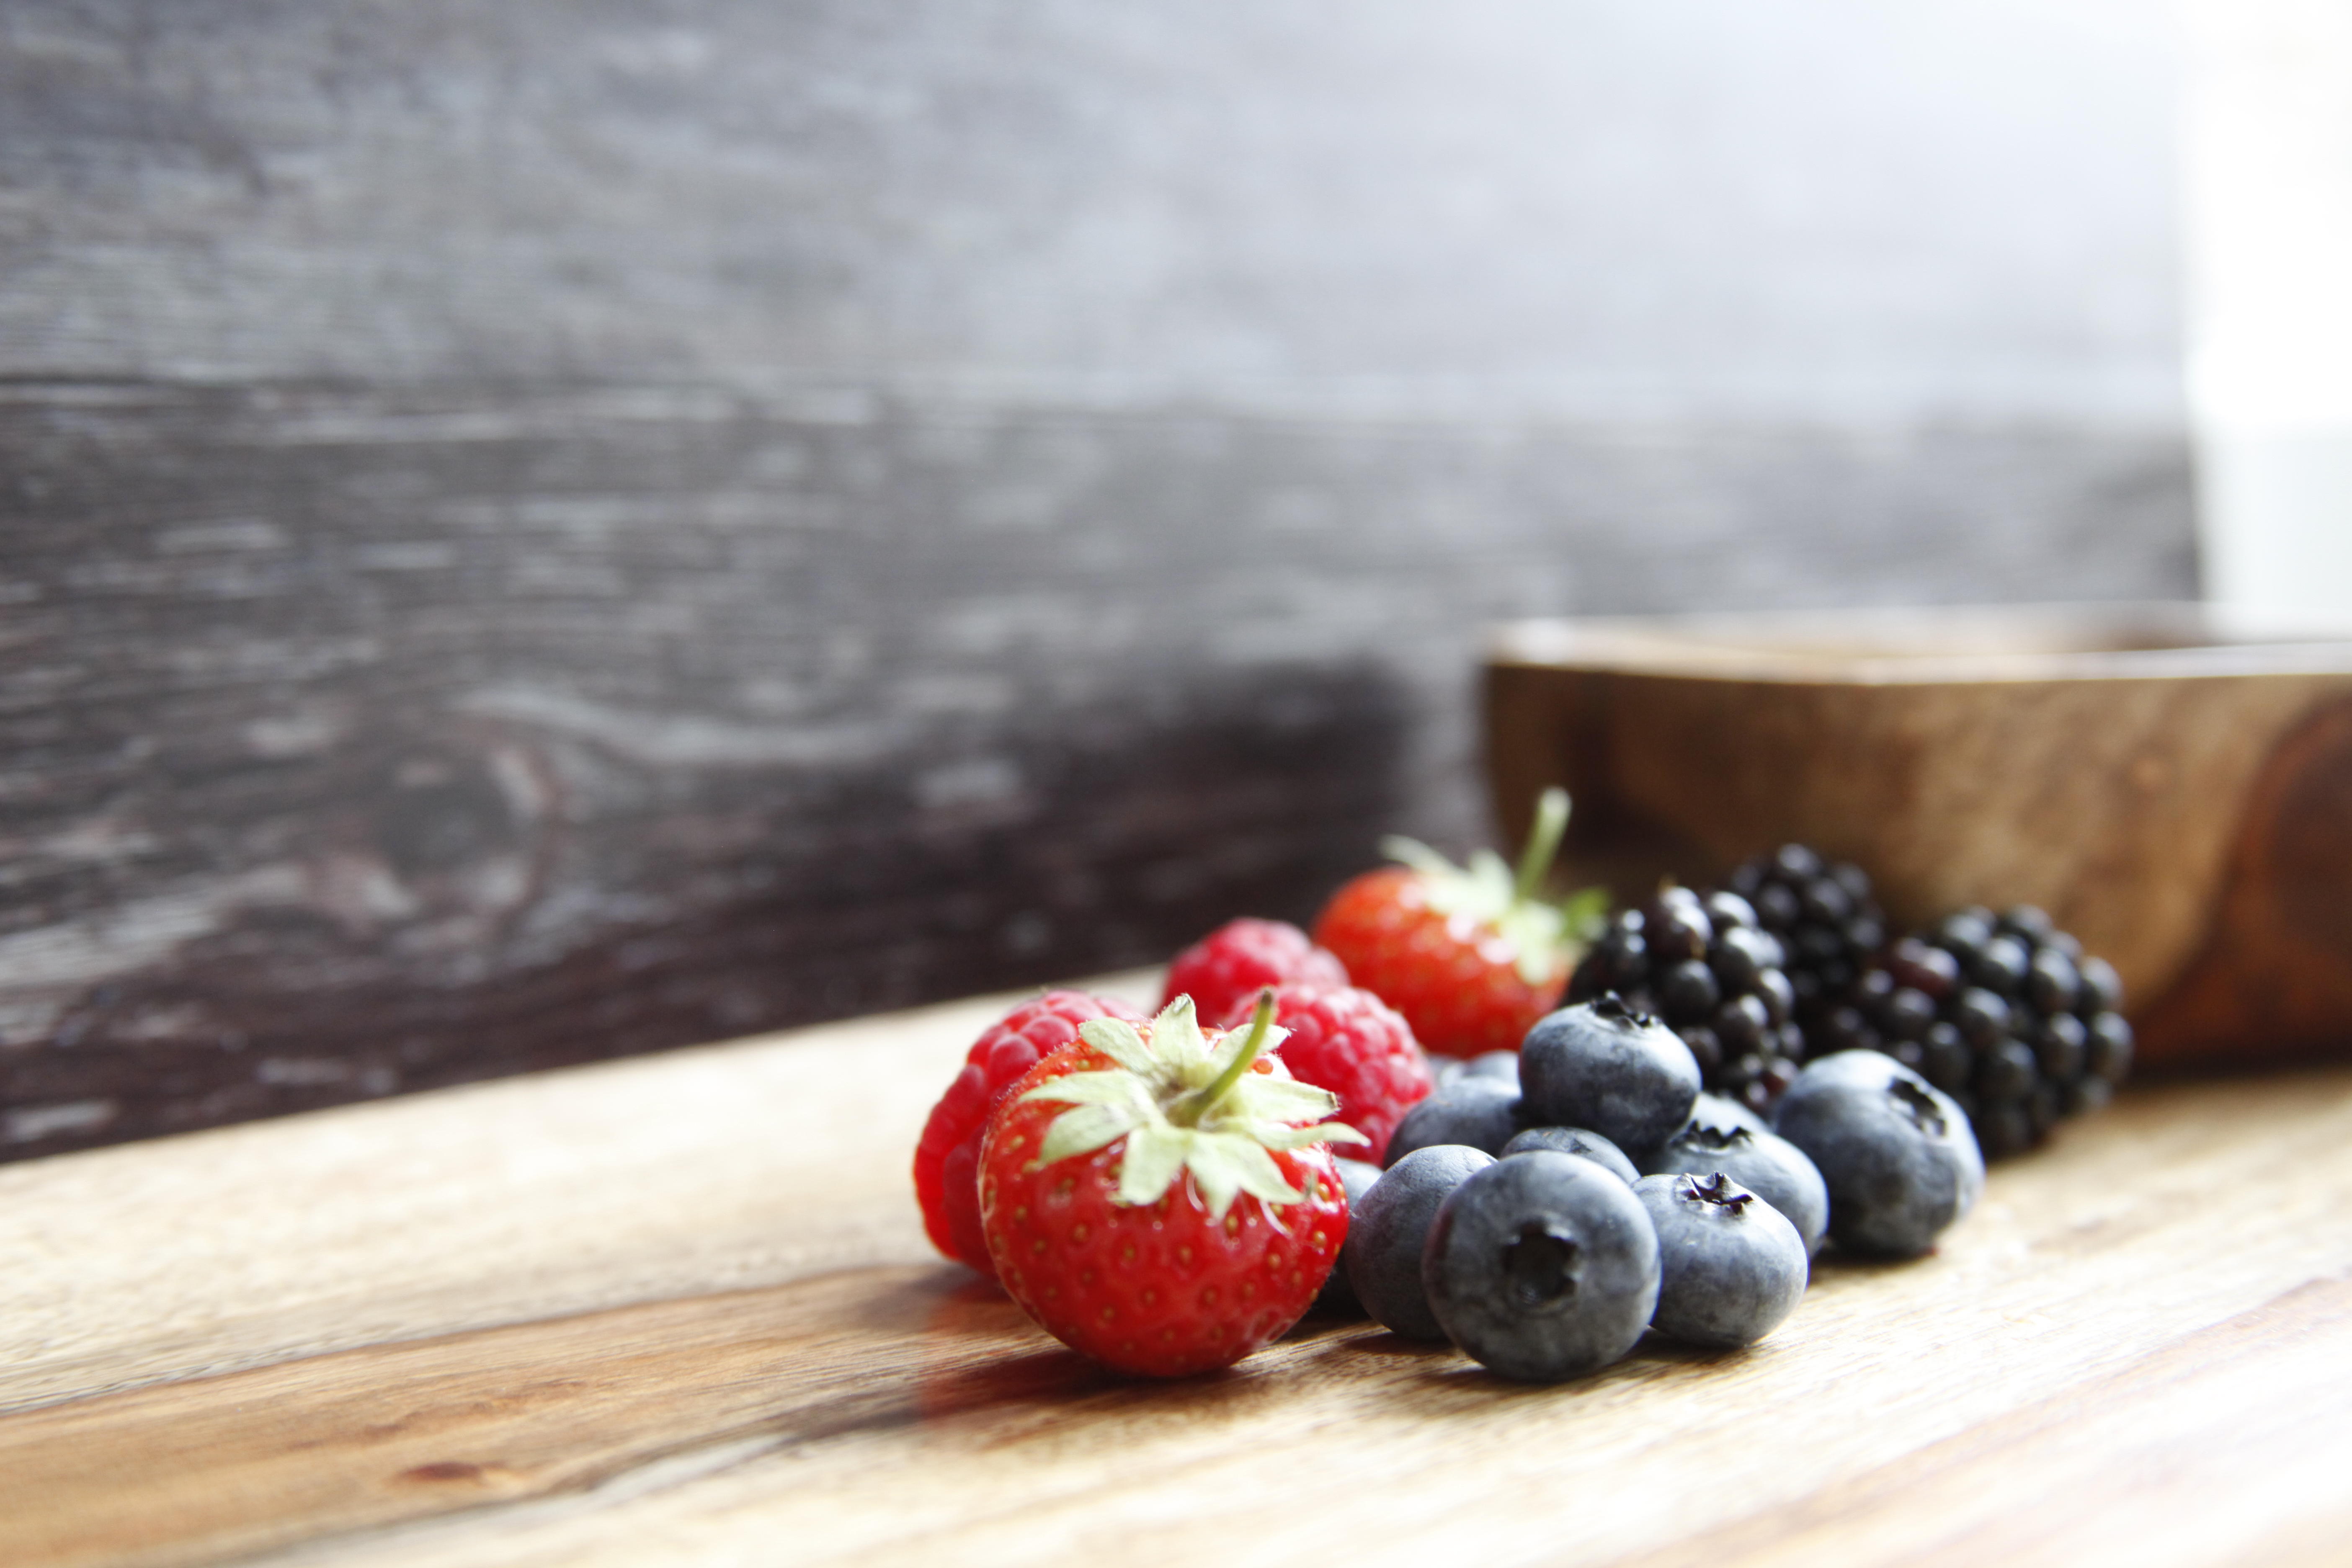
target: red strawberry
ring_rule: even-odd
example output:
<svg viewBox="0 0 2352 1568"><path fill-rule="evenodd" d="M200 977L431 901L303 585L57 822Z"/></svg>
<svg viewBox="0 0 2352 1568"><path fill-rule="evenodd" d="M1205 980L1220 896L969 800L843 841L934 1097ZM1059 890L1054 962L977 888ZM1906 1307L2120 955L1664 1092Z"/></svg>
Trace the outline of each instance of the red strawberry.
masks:
<svg viewBox="0 0 2352 1568"><path fill-rule="evenodd" d="M1349 984L1349 974L1337 958L1314 943L1304 931L1286 922L1244 917L1232 921L1181 953L1171 963L1162 1006L1182 994L1192 995L1199 1019L1223 1020L1238 1012L1245 1016L1262 987L1300 984L1332 989Z"/></svg>
<svg viewBox="0 0 2352 1568"><path fill-rule="evenodd" d="M929 1237L943 1254L992 1277L994 1270L982 1230L978 1199L978 1169L981 1142L992 1110L1016 1081L1043 1058L1077 1039L1081 1025L1108 1016L1140 1023L1142 1016L1122 1001L1076 991L1054 991L1013 1011L984 1032L968 1052L966 1061L931 1112L916 1151L913 1175Z"/></svg>
<svg viewBox="0 0 2352 1568"><path fill-rule="evenodd" d="M1547 790L1516 876L1492 851L1478 850L1465 871L1412 839L1390 838L1382 847L1404 865L1362 874L1337 891L1316 921L1314 939L1338 955L1358 984L1374 992L1403 1015L1426 1050L1461 1058L1497 1049L1516 1050L1534 1022L1557 1006L1585 930L1599 914L1597 889L1578 895L1563 909L1535 897L1549 868L1569 814L1565 792Z"/></svg>
<svg viewBox="0 0 2352 1568"><path fill-rule="evenodd" d="M1339 1119L1366 1136L1366 1146L1351 1155L1376 1165L1382 1162L1391 1136L1406 1110L1433 1090L1433 1078L1407 1020L1371 992L1351 986L1331 989L1291 984L1276 992L1276 1022L1290 1032L1282 1046L1281 1058L1298 1080L1329 1090L1339 1099ZM1223 1020L1228 1028L1247 1024L1250 1014L1246 1004Z"/></svg>
<svg viewBox="0 0 2352 1568"><path fill-rule="evenodd" d="M1108 1020L1085 1025L1081 1040L1037 1064L992 1116L982 1153L981 1205L986 1238L1003 1286L1030 1316L1066 1344L1117 1370L1139 1375L1179 1376L1228 1365L1289 1329L1313 1301L1346 1238L1346 1193L1324 1142L1360 1140L1349 1129L1323 1121L1336 1106L1329 1092L1297 1082L1265 1048L1281 1041L1267 997L1247 1028L1204 1038L1189 999L1181 997L1141 1027Z"/></svg>

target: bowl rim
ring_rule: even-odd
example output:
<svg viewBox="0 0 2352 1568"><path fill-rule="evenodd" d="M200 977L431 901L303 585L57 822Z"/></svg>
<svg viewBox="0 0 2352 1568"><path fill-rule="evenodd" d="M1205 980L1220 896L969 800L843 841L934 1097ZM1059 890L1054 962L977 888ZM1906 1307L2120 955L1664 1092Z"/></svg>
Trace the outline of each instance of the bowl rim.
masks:
<svg viewBox="0 0 2352 1568"><path fill-rule="evenodd" d="M2209 601L2156 601L1944 605L1535 618L1504 622L1489 628L1485 659L1489 668L1550 668L1751 682L1869 686L2352 675L2352 616L2330 626L2315 616L2284 616Z"/></svg>

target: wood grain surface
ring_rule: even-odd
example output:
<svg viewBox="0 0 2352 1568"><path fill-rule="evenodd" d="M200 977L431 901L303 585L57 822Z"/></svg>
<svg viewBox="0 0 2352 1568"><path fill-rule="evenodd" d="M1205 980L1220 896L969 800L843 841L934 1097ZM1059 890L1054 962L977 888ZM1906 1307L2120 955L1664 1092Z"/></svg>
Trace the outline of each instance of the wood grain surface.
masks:
<svg viewBox="0 0 2352 1568"><path fill-rule="evenodd" d="M1779 1563L2341 1562L2352 1436L2336 1405L2352 1369L2352 1071L2138 1088L2035 1157L1995 1168L1984 1205L1929 1258L1896 1267L1823 1260L1800 1311L1765 1344L1721 1356L1651 1344L1601 1376L1549 1389L1503 1384L1460 1357L1344 1321L1317 1320L1229 1373L1161 1386L1108 1377L1030 1328L995 1289L926 1254L904 1168L919 1119L971 1036L1002 998L16 1165L0 1177L0 1560L17 1564L533 1565L775 1562L1285 1563L1334 1552L1366 1562ZM1118 982L1149 1001L1151 974Z"/></svg>

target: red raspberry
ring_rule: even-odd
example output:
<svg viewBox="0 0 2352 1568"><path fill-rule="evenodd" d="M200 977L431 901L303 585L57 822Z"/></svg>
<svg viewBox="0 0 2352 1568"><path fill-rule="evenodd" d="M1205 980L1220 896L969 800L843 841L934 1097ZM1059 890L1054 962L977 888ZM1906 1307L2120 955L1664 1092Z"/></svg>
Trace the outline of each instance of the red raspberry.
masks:
<svg viewBox="0 0 2352 1568"><path fill-rule="evenodd" d="M1260 990L1267 985L1304 984L1325 988L1346 986L1349 982L1346 969L1333 954L1314 944L1305 931L1286 922L1245 917L1234 920L1180 953L1171 963L1162 1006L1181 995L1191 995L1199 1019L1221 1020L1239 1010L1245 1016Z"/></svg>
<svg viewBox="0 0 2352 1568"><path fill-rule="evenodd" d="M1352 986L1331 990L1290 984L1276 993L1276 1022L1291 1033L1279 1050L1283 1060L1298 1080L1330 1090L1339 1100L1338 1119L1366 1136L1368 1143L1349 1155L1377 1165L1382 1163L1392 1131L1406 1111L1433 1090L1433 1079L1408 1020L1371 992ZM1223 1021L1229 1029L1247 1023L1252 1005L1241 1007Z"/></svg>
<svg viewBox="0 0 2352 1568"><path fill-rule="evenodd" d="M1329 1092L1297 1082L1263 1047L1273 1041L1270 1005L1259 1011L1249 1031L1203 1037L1188 1000L1179 1000L1145 1026L1103 1021L1033 1068L993 1114L982 1154L981 1203L986 1237L1003 1285L1031 1317L1069 1346L1120 1372L1178 1377L1230 1364L1286 1331L1313 1301L1344 1243L1349 1217L1345 1190L1323 1141L1350 1135L1336 1124L1313 1125L1334 1106Z"/></svg>
<svg viewBox="0 0 2352 1568"><path fill-rule="evenodd" d="M931 1112L917 1149L912 1170L928 1237L943 1254L992 1277L994 1272L981 1226L978 1201L978 1165L981 1143L991 1112L1014 1083L1043 1058L1077 1039L1081 1024L1107 1016L1138 1023L1142 1016L1120 1000L1066 989L1050 993L1013 1011L984 1032L968 1052L966 1061Z"/></svg>

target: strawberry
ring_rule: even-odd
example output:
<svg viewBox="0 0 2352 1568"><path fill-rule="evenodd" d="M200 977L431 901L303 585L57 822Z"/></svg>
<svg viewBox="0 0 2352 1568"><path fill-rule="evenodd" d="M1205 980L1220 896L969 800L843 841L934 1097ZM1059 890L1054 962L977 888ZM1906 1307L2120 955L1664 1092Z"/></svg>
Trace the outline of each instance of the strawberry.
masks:
<svg viewBox="0 0 2352 1568"><path fill-rule="evenodd" d="M1349 984L1348 973L1336 957L1313 944L1307 932L1286 922L1245 917L1233 920L1178 955L1170 966L1162 1005L1182 994L1192 995L1198 1018L1215 1020L1247 1012L1261 987L1299 984L1331 989Z"/></svg>
<svg viewBox="0 0 2352 1568"><path fill-rule="evenodd" d="M1282 1060L1300 1081L1330 1090L1339 1100L1338 1118L1366 1136L1366 1146L1353 1156L1376 1165L1381 1163L1392 1131L1406 1111L1434 1088L1431 1069L1407 1020L1371 992L1349 985L1332 989L1292 984L1276 990L1275 1021L1289 1032L1282 1047ZM1249 1022L1249 1003L1223 1020L1229 1028Z"/></svg>
<svg viewBox="0 0 2352 1568"><path fill-rule="evenodd" d="M1146 1026L1105 1019L1082 1025L1081 1040L1040 1061L997 1109L983 1143L980 1181L982 1226L1002 1284L1031 1317L1065 1343L1118 1372L1177 1377L1230 1364L1286 1331L1314 1300L1346 1237L1345 1191L1325 1142L1362 1141L1351 1129L1324 1120L1337 1106L1329 1092L1296 1081L1267 1048L1281 1042L1270 995L1262 999L1248 1028L1203 1037L1189 998L1180 997Z"/></svg>
<svg viewBox="0 0 2352 1568"><path fill-rule="evenodd" d="M982 1230L977 1195L980 1145L991 1112L1012 1087L1045 1056L1076 1040L1083 1024L1109 1016L1139 1023L1142 1016L1122 1001L1066 990L1051 992L1013 1010L985 1031L969 1050L965 1063L930 1113L915 1155L913 1178L929 1237L943 1254L992 1277L994 1271Z"/></svg>
<svg viewBox="0 0 2352 1568"><path fill-rule="evenodd" d="M1414 840L1391 837L1382 848L1403 865L1364 873L1338 889L1317 920L1313 939L1339 957L1357 984L1375 993L1406 1017L1424 1049L1465 1058L1490 1050L1516 1050L1533 1023L1558 1005L1569 972L1602 906L1600 889L1589 889L1559 907L1536 898L1559 847L1570 808L1564 791L1546 791L1516 875L1492 851L1478 850L1465 871Z"/></svg>

